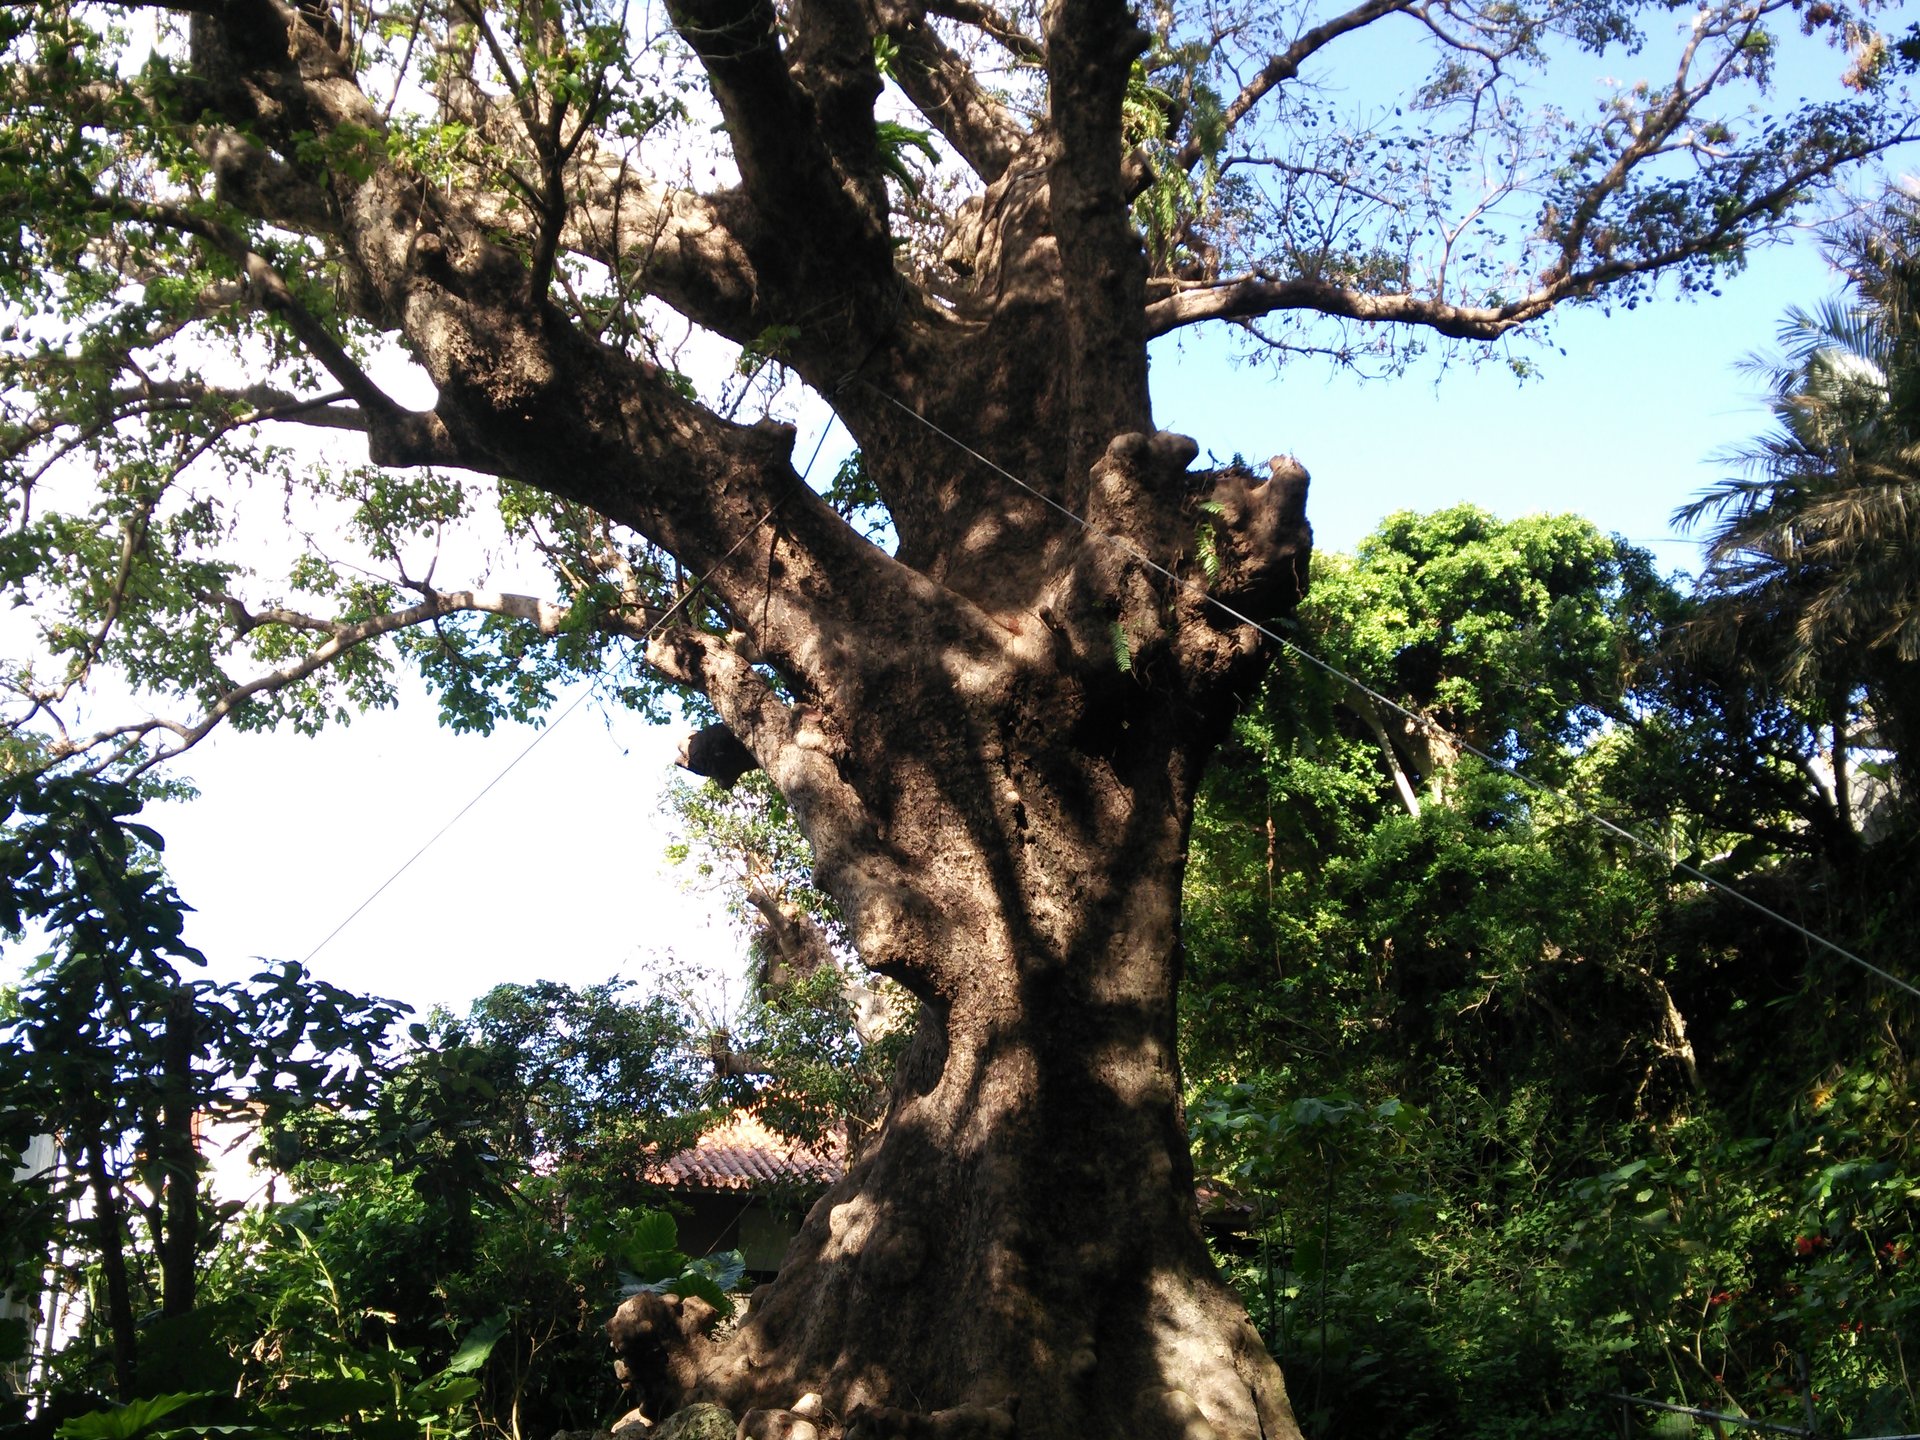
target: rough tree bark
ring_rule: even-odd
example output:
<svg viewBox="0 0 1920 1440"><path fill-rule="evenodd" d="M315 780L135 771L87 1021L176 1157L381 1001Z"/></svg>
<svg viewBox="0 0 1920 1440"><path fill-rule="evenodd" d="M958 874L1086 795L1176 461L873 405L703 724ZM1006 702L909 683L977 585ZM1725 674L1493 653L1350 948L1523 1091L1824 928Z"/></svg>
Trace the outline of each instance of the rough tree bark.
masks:
<svg viewBox="0 0 1920 1440"><path fill-rule="evenodd" d="M184 1315L192 1311L196 1293L199 1248L200 1160L193 1132L196 1091L193 1063L198 1041L192 988L181 985L170 994L161 1041L162 1101L150 1149L161 1163L161 1193L154 1198L161 1270L161 1311L164 1316Z"/></svg>
<svg viewBox="0 0 1920 1440"><path fill-rule="evenodd" d="M270 0L150 0L191 14L191 64L130 86L145 118L201 155L217 193L182 205L161 186L101 185L71 203L93 224L190 235L232 275L197 304L269 316L335 387L308 397L136 377L106 398L123 409L205 402L229 429L276 417L363 432L376 465L456 467L506 478L597 513L696 574L723 624L693 624L657 595L623 592L620 556L605 561L596 626L647 639L651 664L705 698L791 804L863 961L919 998L923 1017L882 1130L808 1221L777 1281L726 1345L688 1340L658 1372L688 1394L777 1407L811 1390L868 1434L917 1433L910 1413L972 1410L985 1432L1277 1440L1297 1434L1279 1372L1207 1258L1196 1222L1174 1034L1182 873L1195 787L1210 750L1272 656L1255 625L1285 617L1307 583L1306 473L1294 462L1195 470L1196 443L1156 429L1148 397L1147 339L1191 323L1301 311L1487 340L1602 285L1723 255L1841 161L1888 143L1881 131L1824 128L1801 146L1690 148L1696 107L1748 64L1763 4L1703 10L1671 87L1621 99L1593 134L1597 162L1530 232L1526 265L1476 298L1448 280L1363 282L1344 257L1225 275L1212 240L1178 263L1144 249L1131 204L1160 178L1122 128L1149 36L1121 0L1043 0L1036 29L961 0L668 0L669 15L719 109L737 180L704 193L655 182L604 130L613 82L568 41L562 7L421 6L411 13L466 179L431 176L390 123L390 82L357 73L359 10ZM777 333L782 362L830 403L858 444L898 541L894 554L868 543L794 471L792 427L717 414L567 288L566 255L744 347ZM461 610L501 615L554 635L567 607L408 580L416 605L332 622L213 597L238 635L265 622L325 637L298 662L220 694L202 723L171 727L182 748L270 684L295 684L337 654ZM1497 6L1465 25L1408 0L1370 0L1293 33L1223 110L1228 128L1270 108L1321 50L1371 23L1400 18L1495 84L1535 32ZM874 114L884 52L894 80L973 178L942 247L948 278L936 284L897 246L889 144ZM1674 153L1728 168L1714 206L1654 208L1637 231L1609 225L1643 162ZM363 371L329 311L396 337L438 390L431 410L402 408ZM1031 80L1024 109L975 71L959 39L1011 55ZM74 127L120 124L114 98L79 87L62 102ZM283 234L309 236L325 257L321 282L290 272ZM1191 169L1209 158L1197 131L1159 162ZM32 110L46 78L19 73L9 103ZM150 725L103 734L108 746L162 733Z"/></svg>
<svg viewBox="0 0 1920 1440"><path fill-rule="evenodd" d="M1017 1396L1024 1433L1187 1433L1198 1413L1223 1434L1292 1434L1282 1383L1238 1305L1213 1274L1194 1216L1172 1023L1185 836L1199 764L1258 665L1258 650L1189 594L1166 597L1163 634L1141 619L1130 672L1118 664L1102 595L1147 581L1135 562L1099 543L1066 536L1089 574L1024 597L996 648L954 666L904 640L860 743L839 748L840 771L880 812L887 864L907 867L916 889L885 913L884 949L869 937L862 952L923 997L928 1009L885 1126L844 1182L817 1206L772 1291L757 1299L741 1338L708 1357L699 1394L771 1406L818 1388L841 1410L863 1403L989 1405ZM1304 478L1287 466L1261 484L1187 475L1185 444L1132 436L1093 467L1104 500L1191 523L1196 500L1238 494L1271 537L1260 579L1234 599L1263 609L1292 603L1305 572Z"/></svg>

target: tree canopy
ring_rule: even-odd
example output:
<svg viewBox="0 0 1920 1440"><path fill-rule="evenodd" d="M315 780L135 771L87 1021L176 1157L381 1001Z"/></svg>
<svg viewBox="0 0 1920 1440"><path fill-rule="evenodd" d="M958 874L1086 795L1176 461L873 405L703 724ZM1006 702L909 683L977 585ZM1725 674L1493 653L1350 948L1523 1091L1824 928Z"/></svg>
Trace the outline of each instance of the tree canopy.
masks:
<svg viewBox="0 0 1920 1440"><path fill-rule="evenodd" d="M873 454L843 501L878 507L916 567L1019 496L985 484L922 499L886 456L900 400L928 414L929 379L972 322L1006 307L1027 259L1005 229L1046 190L1055 149L1094 145L1089 195L1112 201L1103 244L1146 247L1125 333L1143 337L1222 318L1262 346L1353 355L1504 335L1558 303L1629 294L1664 272L1699 287L1805 208L1838 166L1900 140L1911 122L1889 93L1904 57L1845 10L1711 5L1675 28L1616 6L1490 7L1370 3L1340 13L1156 11L1095 94L1053 97L1054 75L1096 57L1048 48L1049 15L911 6L824 19L772 8L642 15L585 5L542 12L421 3L305 21L272 7L118 6L21 6L8 15L8 582L42 620L43 656L12 667L13 724L106 766L183 748L214 724L315 726L349 706L388 702L398 655L421 664L457 725L534 713L555 675L646 633L691 574L703 576L785 492L762 477L707 514L760 432L735 420L788 376L827 396ZM531 396L601 351L644 399L572 407L576 426L626 414L615 465L583 433L570 459ZM1776 67L1783 26L1851 45L1853 97L1746 115ZM544 594L498 594L444 536L474 522L530 540L552 571ZM1584 50L1657 77L1533 107L1527 71ZM153 698L158 718L88 726L75 706L103 664ZM453 338L515 287L556 339ZM1349 103L1322 86L1353 47L1392 62ZM740 602L717 574L682 617L727 634ZM302 428L367 436L326 463L268 438ZM539 454L451 417L467 404L513 416ZM402 355L424 368L437 399L417 412L391 397ZM871 567L823 515L818 564ZM778 39L753 68L713 37L737 28ZM685 322L740 358L731 379L685 345ZM524 371L455 382L455 354L428 355L429 330L469 361ZM1061 122L1080 111L1104 115L1099 143ZM638 464L651 478L631 494L610 475ZM699 184L713 121L726 150ZM499 477L485 487L419 466ZM1667 74L1652 64L1677 29Z"/></svg>
<svg viewBox="0 0 1920 1440"><path fill-rule="evenodd" d="M1641 850L1470 754L1438 752L1431 784L1398 731L1383 739L1340 683L1282 672L1236 725L1198 807L1188 881L1183 1046L1202 1167L1244 1207L1245 1229L1221 1237L1224 1261L1289 1375L1309 1433L1502 1437L1621 1434L1618 1394L1838 1433L1900 1433L1920 1414L1902 1350L1920 1292L1905 1258L1915 1246L1911 996L1697 883L1702 869L1910 976L1898 935L1911 922L1916 812L1908 796L1836 817L1807 773L1835 744L1829 728L1718 656L1676 643L1699 601L1649 574L1645 555L1570 515L1504 522L1467 508L1389 518L1349 556L1320 556L1299 642L1363 676L1381 697L1427 714L1435 692L1470 697L1448 718L1469 735L1531 735L1521 767L1661 843ZM1499 629L1524 670L1432 639L1462 614ZM1577 615L1562 666L1541 665L1532 644ZM1457 537L1459 564L1415 564L1437 534ZM1461 573L1505 575L1504 599L1460 583ZM1417 783L1410 807L1382 745ZM1500 682L1518 674L1553 678L1536 690Z"/></svg>

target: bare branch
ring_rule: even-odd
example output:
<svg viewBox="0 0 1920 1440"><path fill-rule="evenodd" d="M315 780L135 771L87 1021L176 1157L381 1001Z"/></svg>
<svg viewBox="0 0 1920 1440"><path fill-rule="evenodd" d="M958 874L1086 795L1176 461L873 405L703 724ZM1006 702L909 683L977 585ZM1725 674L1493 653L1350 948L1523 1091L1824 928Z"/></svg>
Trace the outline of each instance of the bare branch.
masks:
<svg viewBox="0 0 1920 1440"><path fill-rule="evenodd" d="M157 488L121 525L121 544L100 620L88 637L77 659L70 664L66 681L35 700L58 704L76 685L84 683L98 659L122 612L138 555L145 546L154 512L164 491Z"/></svg>
<svg viewBox="0 0 1920 1440"><path fill-rule="evenodd" d="M1511 57L1519 47L1518 41L1495 45L1473 40L1458 32L1451 30L1441 22L1432 4L1423 3L1409 8L1409 13L1418 18L1441 43L1454 50L1477 56L1488 63L1496 73L1501 63ZM1448 6L1441 6L1443 12L1450 10Z"/></svg>
<svg viewBox="0 0 1920 1440"><path fill-rule="evenodd" d="M363 433L369 429L365 414L341 403L349 398L344 390L303 398L265 383L239 388L214 386L192 380L142 380L139 384L114 390L105 397L105 410L82 430L83 441L93 439L106 427L146 412L207 406L226 412L228 429L277 421L300 424L311 427ZM3 453L16 455L73 422L70 417L48 411L35 415Z"/></svg>
<svg viewBox="0 0 1920 1440"><path fill-rule="evenodd" d="M1366 0L1360 5L1306 31L1285 50L1271 57L1258 73L1246 83L1225 109L1222 130L1230 133L1262 99L1276 87L1297 77L1302 65L1330 43L1389 14L1413 10L1413 0ZM1189 170L1204 158L1204 148L1198 136L1188 140L1177 156L1180 166Z"/></svg>
<svg viewBox="0 0 1920 1440"><path fill-rule="evenodd" d="M1238 167L1254 167L1276 171L1296 179L1316 179L1323 180L1381 206L1399 212L1406 208L1405 198L1392 196L1357 183L1354 174L1321 166L1279 158L1245 154L1222 157L1219 168L1222 175Z"/></svg>

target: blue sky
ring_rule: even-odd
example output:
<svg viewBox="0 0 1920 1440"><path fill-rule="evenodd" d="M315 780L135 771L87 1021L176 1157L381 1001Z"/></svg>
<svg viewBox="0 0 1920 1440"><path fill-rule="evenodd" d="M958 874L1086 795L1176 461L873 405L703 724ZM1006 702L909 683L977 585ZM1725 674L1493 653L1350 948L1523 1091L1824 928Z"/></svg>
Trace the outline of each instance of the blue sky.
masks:
<svg viewBox="0 0 1920 1440"><path fill-rule="evenodd" d="M1278 378L1268 369L1219 363L1217 340L1182 354L1156 349L1154 379L1158 423L1194 436L1217 455L1294 453L1313 475L1309 515L1322 548L1348 549L1394 508L1429 510L1468 500L1508 517L1538 511L1576 511L1654 551L1664 569L1692 569L1698 549L1669 525L1671 511L1728 469L1711 458L1764 426L1756 381L1735 372L1736 361L1770 347L1783 308L1828 294L1835 283L1815 244L1765 247L1716 299L1683 302L1668 295L1630 311L1580 307L1551 318L1540 343L1517 345L1514 352L1538 366L1539 377L1522 382L1499 357L1475 367L1462 358L1441 374L1432 364L1394 381L1367 381L1309 362Z"/></svg>

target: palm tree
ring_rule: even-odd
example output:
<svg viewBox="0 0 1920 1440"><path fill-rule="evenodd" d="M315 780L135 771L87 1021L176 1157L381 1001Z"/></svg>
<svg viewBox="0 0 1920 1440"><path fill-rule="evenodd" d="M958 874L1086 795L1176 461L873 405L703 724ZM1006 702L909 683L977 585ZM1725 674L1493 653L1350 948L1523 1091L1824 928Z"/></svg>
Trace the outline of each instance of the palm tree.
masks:
<svg viewBox="0 0 1920 1440"><path fill-rule="evenodd" d="M1749 362L1767 380L1775 430L1731 455L1742 471L1716 484L1674 516L1683 525L1710 522L1698 612L1682 639L1686 648L1736 655L1773 686L1822 708L1833 727L1835 788L1844 813L1846 751L1862 743L1893 752L1906 799L1920 798L1920 197L1893 190L1875 219L1844 234L1832 254L1848 280L1848 293L1812 309L1789 309L1779 329L1783 355Z"/></svg>

